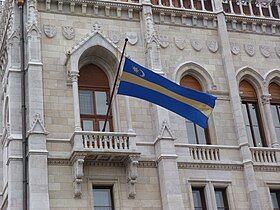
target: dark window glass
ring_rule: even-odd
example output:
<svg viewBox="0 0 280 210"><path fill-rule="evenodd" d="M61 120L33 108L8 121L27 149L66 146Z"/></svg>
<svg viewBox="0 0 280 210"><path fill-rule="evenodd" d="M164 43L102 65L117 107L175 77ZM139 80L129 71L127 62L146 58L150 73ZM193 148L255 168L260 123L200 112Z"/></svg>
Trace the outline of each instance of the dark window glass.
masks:
<svg viewBox="0 0 280 210"><path fill-rule="evenodd" d="M273 120L275 127L275 129L278 141L280 144L280 105L274 104L272 104L271 107L272 114Z"/></svg>
<svg viewBox="0 0 280 210"><path fill-rule="evenodd" d="M93 187L93 196L94 210L113 210L112 193L112 188L110 187L101 187L97 186L99 187Z"/></svg>
<svg viewBox="0 0 280 210"><path fill-rule="evenodd" d="M280 210L280 191L278 190L270 190L270 193L272 202L273 210Z"/></svg>
<svg viewBox="0 0 280 210"><path fill-rule="evenodd" d="M98 66L91 64L85 66L80 69L79 86L79 97L80 109L81 121L82 129L88 131L101 131L103 127L105 121L108 105L107 103L109 99L110 90L107 76ZM112 131L113 129L112 117L112 113L110 109L107 125L106 123L106 131Z"/></svg>
<svg viewBox="0 0 280 210"><path fill-rule="evenodd" d="M194 209L197 210L207 210L206 205L204 193L204 188L192 188L193 201L194 205Z"/></svg>
<svg viewBox="0 0 280 210"><path fill-rule="evenodd" d="M227 199L226 193L226 189L222 189L218 188L219 189L215 189L215 194L217 209L220 210L227 210L229 209Z"/></svg>
<svg viewBox="0 0 280 210"><path fill-rule="evenodd" d="M208 127L205 129L195 124L188 120L186 120L186 125L188 138L188 142L191 144L210 144L210 140L209 136ZM195 78L189 75L186 75L181 79L180 84L182 86L196 90L201 91L202 91L202 88L198 80Z"/></svg>

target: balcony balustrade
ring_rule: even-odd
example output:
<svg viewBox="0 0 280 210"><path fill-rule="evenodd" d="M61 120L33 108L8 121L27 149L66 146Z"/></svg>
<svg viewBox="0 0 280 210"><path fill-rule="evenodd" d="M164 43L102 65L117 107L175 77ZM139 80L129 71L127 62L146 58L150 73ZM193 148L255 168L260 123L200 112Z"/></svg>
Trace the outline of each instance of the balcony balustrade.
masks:
<svg viewBox="0 0 280 210"><path fill-rule="evenodd" d="M275 164L279 163L280 153L280 149L270 148L265 148L261 147L259 148L250 148L252 156L254 163L261 164Z"/></svg>

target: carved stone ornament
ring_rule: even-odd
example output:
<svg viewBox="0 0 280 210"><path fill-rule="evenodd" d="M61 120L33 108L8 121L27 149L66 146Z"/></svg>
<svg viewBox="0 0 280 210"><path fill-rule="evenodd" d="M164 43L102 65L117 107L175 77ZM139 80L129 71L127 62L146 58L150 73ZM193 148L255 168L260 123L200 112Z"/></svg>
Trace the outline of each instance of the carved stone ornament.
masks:
<svg viewBox="0 0 280 210"><path fill-rule="evenodd" d="M275 47L275 51L277 56L280 58L280 45L279 47Z"/></svg>
<svg viewBox="0 0 280 210"><path fill-rule="evenodd" d="M55 26L53 25L44 25L43 28L45 34L48 38L52 38L56 35L57 31Z"/></svg>
<svg viewBox="0 0 280 210"><path fill-rule="evenodd" d="M69 40L73 39L75 36L75 31L73 27L71 26L62 26L62 33L65 38Z"/></svg>
<svg viewBox="0 0 280 210"><path fill-rule="evenodd" d="M270 104L271 96L271 94L267 94L269 95L263 95L261 96L262 102L263 105L268 104Z"/></svg>
<svg viewBox="0 0 280 210"><path fill-rule="evenodd" d="M81 198L82 190L82 180L84 175L83 168L84 161L84 157L77 157L72 167L73 174L74 178L73 182L74 192L74 197L77 198Z"/></svg>
<svg viewBox="0 0 280 210"><path fill-rule="evenodd" d="M262 55L267 58L271 55L270 48L269 46L261 45L260 44L259 48Z"/></svg>
<svg viewBox="0 0 280 210"><path fill-rule="evenodd" d="M167 48L169 45L170 44L169 39L167 35L159 35L158 37L159 43L162 48Z"/></svg>
<svg viewBox="0 0 280 210"><path fill-rule="evenodd" d="M101 25L97 22L93 24L91 31L93 33L97 32L101 32Z"/></svg>
<svg viewBox="0 0 280 210"><path fill-rule="evenodd" d="M109 31L108 34L108 38L115 44L117 44L120 40L121 36L119 32L117 31Z"/></svg>
<svg viewBox="0 0 280 210"><path fill-rule="evenodd" d="M197 51L201 51L202 47L202 45L199 40L191 40L191 46Z"/></svg>
<svg viewBox="0 0 280 210"><path fill-rule="evenodd" d="M206 41L206 44L209 50L214 53L218 51L218 42L214 40L210 40Z"/></svg>
<svg viewBox="0 0 280 210"><path fill-rule="evenodd" d="M253 45L251 44L244 44L245 51L248 55L252 57L252 55L253 57L255 53L255 49Z"/></svg>
<svg viewBox="0 0 280 210"><path fill-rule="evenodd" d="M139 162L138 163L139 156L129 156L129 157L126 163L126 173L128 188L128 198L130 199L134 199L136 195L135 184L137 183L138 173L137 169Z"/></svg>
<svg viewBox="0 0 280 210"><path fill-rule="evenodd" d="M183 50L185 47L185 43L186 45L185 40L186 39L175 37L174 40L176 47L177 47L181 50Z"/></svg>
<svg viewBox="0 0 280 210"><path fill-rule="evenodd" d="M128 37L128 41L131 45L135 45L136 44L138 40L138 36L136 32L127 32L126 35L127 39Z"/></svg>
<svg viewBox="0 0 280 210"><path fill-rule="evenodd" d="M240 48L238 44L236 43L230 43L231 51L234 55L236 55L240 53Z"/></svg>

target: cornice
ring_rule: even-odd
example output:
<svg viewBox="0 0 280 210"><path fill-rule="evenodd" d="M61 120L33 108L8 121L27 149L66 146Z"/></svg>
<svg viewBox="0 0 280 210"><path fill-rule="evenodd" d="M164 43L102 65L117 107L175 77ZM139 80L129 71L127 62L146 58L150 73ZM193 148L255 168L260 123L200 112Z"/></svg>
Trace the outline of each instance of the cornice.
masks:
<svg viewBox="0 0 280 210"><path fill-rule="evenodd" d="M237 20L247 22L253 22L264 23L268 23L273 24L280 25L279 19L271 18L266 18L250 16L236 15L225 14L226 18L226 19L231 20Z"/></svg>
<svg viewBox="0 0 280 210"><path fill-rule="evenodd" d="M280 172L280 165L254 165L254 170L257 172Z"/></svg>

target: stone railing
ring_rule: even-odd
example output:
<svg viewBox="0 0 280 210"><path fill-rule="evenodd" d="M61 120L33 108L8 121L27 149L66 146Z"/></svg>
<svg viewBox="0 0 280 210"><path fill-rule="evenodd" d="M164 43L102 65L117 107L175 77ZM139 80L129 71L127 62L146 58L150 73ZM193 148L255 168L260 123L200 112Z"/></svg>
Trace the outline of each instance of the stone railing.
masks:
<svg viewBox="0 0 280 210"><path fill-rule="evenodd" d="M253 161L256 163L277 163L279 160L277 156L279 156L280 152L280 150L279 149L269 148L250 148L252 156Z"/></svg>
<svg viewBox="0 0 280 210"><path fill-rule="evenodd" d="M190 146L189 148L191 159L195 160L210 161L220 161L220 153L219 148L204 146L198 145L194 145L196 146Z"/></svg>
<svg viewBox="0 0 280 210"><path fill-rule="evenodd" d="M136 136L137 135L133 133L111 132L107 132L87 131L77 131L72 135L71 139L72 145L76 148L86 150L97 151L118 152L125 152L136 151L136 144L135 139L132 138Z"/></svg>
<svg viewBox="0 0 280 210"><path fill-rule="evenodd" d="M212 1L210 0L151 0L151 3L154 5L166 7L175 8L187 9L205 11L213 11Z"/></svg>
<svg viewBox="0 0 280 210"><path fill-rule="evenodd" d="M270 18L279 18L279 7L280 6L275 3L266 4L264 3L258 3L257 1L253 1L233 0L223 0L223 9L226 13L233 14L249 16L256 16Z"/></svg>

